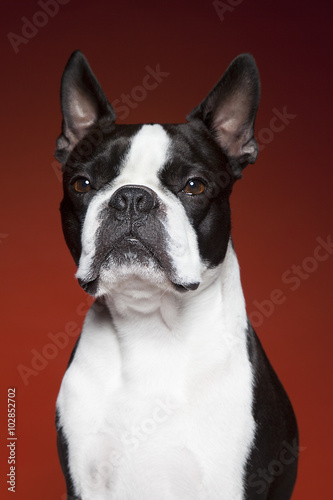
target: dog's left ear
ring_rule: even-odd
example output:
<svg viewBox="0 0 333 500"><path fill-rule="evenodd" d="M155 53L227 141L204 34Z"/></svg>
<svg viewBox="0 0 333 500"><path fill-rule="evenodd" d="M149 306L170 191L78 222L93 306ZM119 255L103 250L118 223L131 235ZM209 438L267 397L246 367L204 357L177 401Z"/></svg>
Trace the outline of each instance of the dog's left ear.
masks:
<svg viewBox="0 0 333 500"><path fill-rule="evenodd" d="M248 54L242 54L233 60L223 76L206 98L187 117L188 122L195 119L201 119L215 137L230 161L230 165L236 179L241 178L243 169L247 164L255 162L258 152L258 146L254 136L254 124L260 97L260 83L258 71L253 57Z"/></svg>

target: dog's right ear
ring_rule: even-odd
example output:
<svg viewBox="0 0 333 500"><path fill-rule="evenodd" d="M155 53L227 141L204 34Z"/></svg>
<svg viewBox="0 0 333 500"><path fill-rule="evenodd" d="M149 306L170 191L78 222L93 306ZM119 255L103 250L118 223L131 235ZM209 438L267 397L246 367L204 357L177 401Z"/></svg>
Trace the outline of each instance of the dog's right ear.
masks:
<svg viewBox="0 0 333 500"><path fill-rule="evenodd" d="M77 50L71 56L66 66L62 77L61 88L61 106L63 117L62 128L62 132L57 141L57 146L55 157L62 163L66 162L69 155L79 141L87 134L88 130L102 118L106 118L110 122L114 122L116 118L115 112L105 95L82 52Z"/></svg>

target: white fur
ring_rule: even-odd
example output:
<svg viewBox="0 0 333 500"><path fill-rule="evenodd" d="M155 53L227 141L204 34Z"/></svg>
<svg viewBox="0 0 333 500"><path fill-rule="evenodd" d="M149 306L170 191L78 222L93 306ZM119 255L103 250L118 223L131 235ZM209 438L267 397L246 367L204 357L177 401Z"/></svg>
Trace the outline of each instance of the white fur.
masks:
<svg viewBox="0 0 333 500"><path fill-rule="evenodd" d="M147 282L143 276L133 284L124 279L122 289L106 299L107 306L102 307L95 303L86 317L81 338L73 361L64 377L57 403L61 425L69 446L69 464L77 495L86 500L242 500L244 492L244 467L254 439L255 426L252 414L252 374L246 348L247 321L237 259L230 242L225 260L218 269L203 272L201 284L197 291L180 294L167 290L163 293L160 287ZM136 299L141 303L137 310L132 306Z"/></svg>
<svg viewBox="0 0 333 500"><path fill-rule="evenodd" d="M114 192L121 187L127 185L143 185L155 191L164 209L166 216L164 223L168 237L167 250L174 269L177 283L198 283L201 279L201 274L204 269L199 257L196 234L188 220L183 207L179 200L162 186L158 178L158 174L167 162L171 141L163 127L157 124L152 125L144 125L133 138L129 151L122 162L120 175L115 178L113 182L93 198L88 208L82 232L82 252L76 276L77 278L86 279L91 276L93 263L96 251L96 232L102 223L99 215L108 203ZM114 284L114 268L110 266L109 272L104 272L96 295L100 296L118 284Z"/></svg>

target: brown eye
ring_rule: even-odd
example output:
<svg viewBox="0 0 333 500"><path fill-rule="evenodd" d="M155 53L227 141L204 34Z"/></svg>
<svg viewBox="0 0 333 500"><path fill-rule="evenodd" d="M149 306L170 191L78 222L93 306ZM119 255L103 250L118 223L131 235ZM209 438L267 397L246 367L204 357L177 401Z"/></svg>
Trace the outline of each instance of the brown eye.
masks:
<svg viewBox="0 0 333 500"><path fill-rule="evenodd" d="M91 189L91 185L89 180L85 178L80 178L76 180L73 185L75 191L79 193L86 193L90 191Z"/></svg>
<svg viewBox="0 0 333 500"><path fill-rule="evenodd" d="M205 186L203 182L201 180L197 179L192 179L187 182L187 183L183 190L186 193L190 195L196 195L201 194L205 190Z"/></svg>

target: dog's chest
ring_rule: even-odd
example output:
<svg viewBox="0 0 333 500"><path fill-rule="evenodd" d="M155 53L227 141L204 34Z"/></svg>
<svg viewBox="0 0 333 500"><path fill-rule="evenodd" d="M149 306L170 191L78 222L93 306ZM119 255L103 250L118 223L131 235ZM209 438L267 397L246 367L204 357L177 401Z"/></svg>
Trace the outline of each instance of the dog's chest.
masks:
<svg viewBox="0 0 333 500"><path fill-rule="evenodd" d="M236 340L226 334L223 342L219 330L226 325L215 325L215 331L198 331L186 341L180 339L166 340L161 337L155 338L151 331L141 338L141 344L132 349L120 347L116 337L106 317L94 325L97 317L94 313L94 322L87 321L74 359L64 378L58 402L61 424L69 446L69 464L74 482L82 499L166 500L170 499L215 499L224 500L242 499L244 467L254 434L254 424L252 414L251 372L244 339L238 336ZM135 332L138 338L142 333L138 325Z"/></svg>

